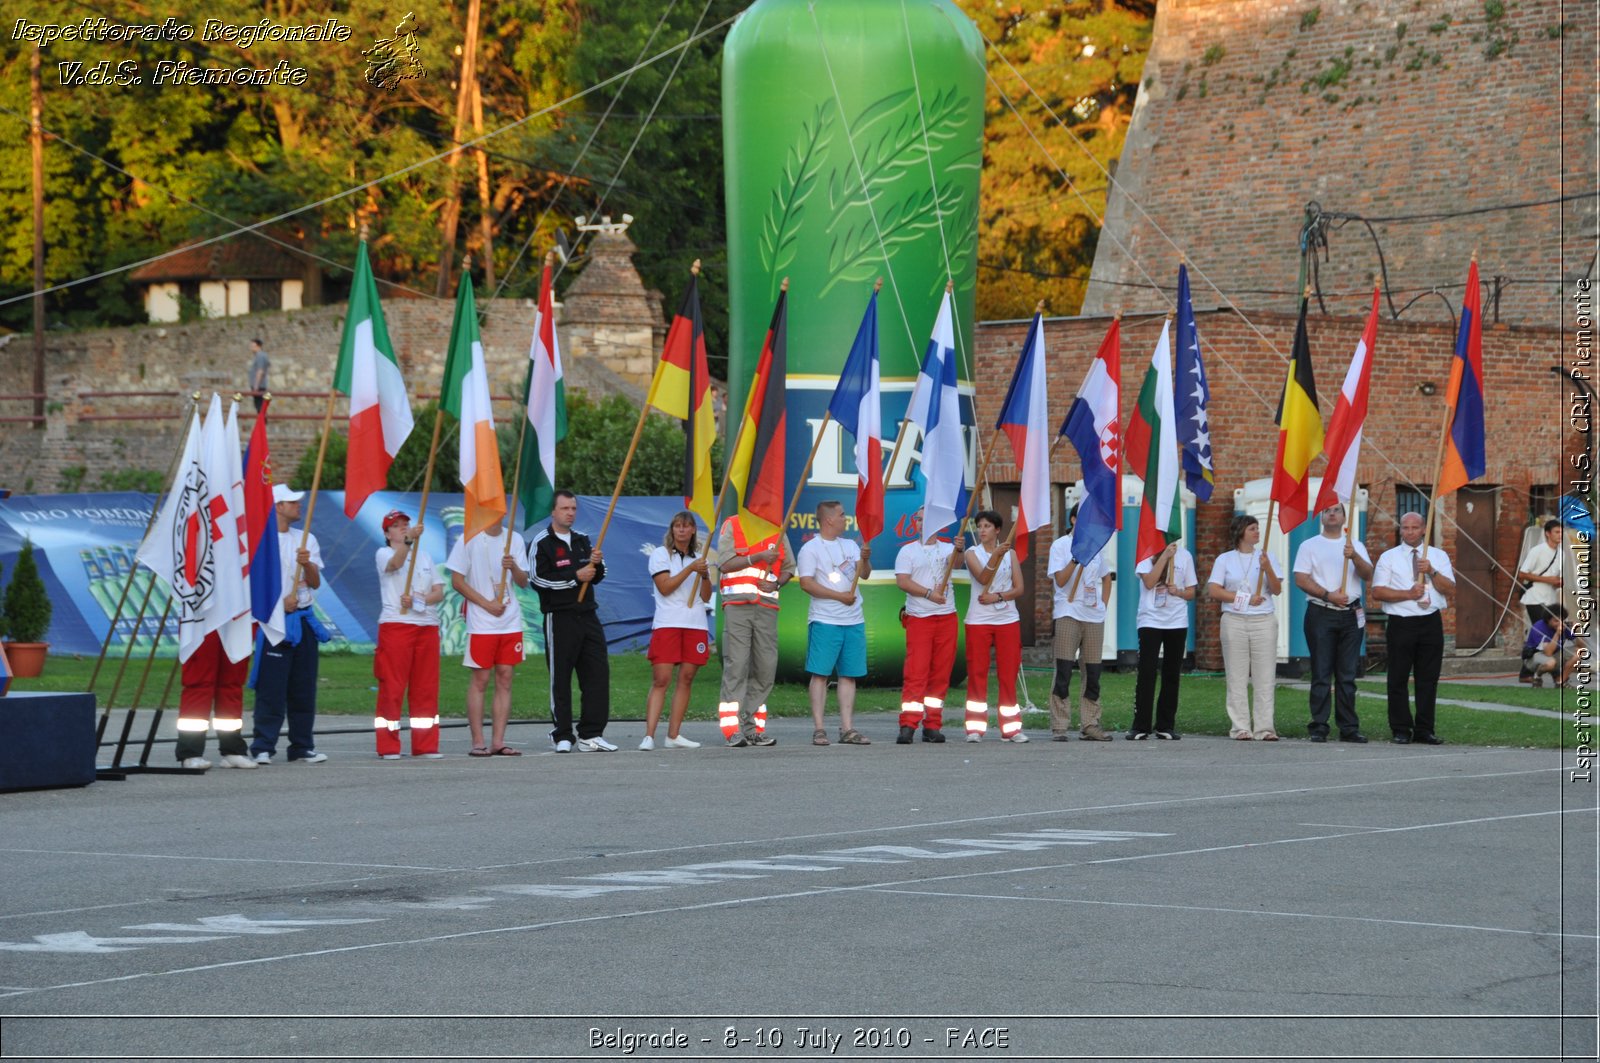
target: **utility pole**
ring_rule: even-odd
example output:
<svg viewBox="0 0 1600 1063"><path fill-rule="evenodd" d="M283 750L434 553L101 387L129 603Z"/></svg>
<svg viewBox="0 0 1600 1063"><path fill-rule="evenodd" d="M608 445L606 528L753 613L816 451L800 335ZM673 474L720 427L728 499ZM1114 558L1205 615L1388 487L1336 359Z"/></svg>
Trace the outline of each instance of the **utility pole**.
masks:
<svg viewBox="0 0 1600 1063"><path fill-rule="evenodd" d="M32 302L34 363L32 389L35 394L33 402L34 428L42 430L44 426L45 404L45 309L44 305L45 269L43 174L42 91L41 67L43 45L36 45L30 63L31 103L31 149L32 159L34 292Z"/></svg>
<svg viewBox="0 0 1600 1063"><path fill-rule="evenodd" d="M461 210L458 168L462 155L459 145L465 134L472 101L472 84L476 81L475 58L479 34L480 0L469 0L459 80L453 139L458 146L447 161L447 193L442 212L440 262L436 293L443 297L451 288L454 247Z"/></svg>

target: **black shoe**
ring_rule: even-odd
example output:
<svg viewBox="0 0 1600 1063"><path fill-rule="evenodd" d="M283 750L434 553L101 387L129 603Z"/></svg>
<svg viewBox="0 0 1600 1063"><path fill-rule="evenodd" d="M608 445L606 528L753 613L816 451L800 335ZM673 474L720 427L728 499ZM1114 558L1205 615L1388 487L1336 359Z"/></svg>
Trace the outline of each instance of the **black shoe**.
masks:
<svg viewBox="0 0 1600 1063"><path fill-rule="evenodd" d="M912 744L915 734L916 729L908 725L900 725L895 743L903 745Z"/></svg>
<svg viewBox="0 0 1600 1063"><path fill-rule="evenodd" d="M748 745L754 747L771 747L777 744L776 739L763 733L747 740Z"/></svg>
<svg viewBox="0 0 1600 1063"><path fill-rule="evenodd" d="M1326 734L1322 733L1312 733L1308 736L1308 740L1313 743L1326 743L1328 739Z"/></svg>
<svg viewBox="0 0 1600 1063"><path fill-rule="evenodd" d="M1412 736L1407 733L1394 733L1391 740L1393 744L1398 744L1403 745L1412 743Z"/></svg>
<svg viewBox="0 0 1600 1063"><path fill-rule="evenodd" d="M1413 741L1420 744L1435 746L1443 745L1445 742L1434 734L1431 733L1427 734L1414 736Z"/></svg>
<svg viewBox="0 0 1600 1063"><path fill-rule="evenodd" d="M1339 741L1344 742L1358 744L1368 744L1368 738L1359 732L1351 732L1349 733L1340 735Z"/></svg>
<svg viewBox="0 0 1600 1063"><path fill-rule="evenodd" d="M922 731L922 741L928 743L943 744L946 739L941 729L924 727Z"/></svg>
<svg viewBox="0 0 1600 1063"><path fill-rule="evenodd" d="M1151 736L1151 732L1131 731L1125 734L1125 740L1136 741L1148 740Z"/></svg>
<svg viewBox="0 0 1600 1063"><path fill-rule="evenodd" d="M1167 740L1174 741L1181 740L1181 733L1174 731L1158 731L1154 732L1154 737L1159 740Z"/></svg>

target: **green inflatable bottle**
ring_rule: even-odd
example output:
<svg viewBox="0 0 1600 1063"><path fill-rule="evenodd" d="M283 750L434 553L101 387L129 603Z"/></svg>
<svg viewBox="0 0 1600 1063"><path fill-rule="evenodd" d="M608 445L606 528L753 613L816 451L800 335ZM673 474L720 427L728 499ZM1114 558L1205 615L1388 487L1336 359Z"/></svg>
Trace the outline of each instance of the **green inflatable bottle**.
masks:
<svg viewBox="0 0 1600 1063"><path fill-rule="evenodd" d="M725 42L722 85L730 298L730 411L741 411L781 283L789 277L786 494L794 490L877 279L884 280L879 305L883 448L888 461L947 282L952 283L965 425L972 425L972 340L985 79L982 40L975 26L948 0L760 0L742 14ZM913 538L909 520L923 496L916 439L908 438L886 476L884 531L872 543L873 576L864 583L869 682L898 683L904 658L904 636L897 614L905 596L895 587L893 565L898 548ZM850 437L830 422L787 532L794 550L814 533L816 502L837 497L853 517L857 476ZM779 626L781 677L803 675L808 598L796 587L783 592ZM957 583L957 606L965 608L966 583ZM739 428L736 413L728 419L730 434ZM976 463L968 428L969 467Z"/></svg>

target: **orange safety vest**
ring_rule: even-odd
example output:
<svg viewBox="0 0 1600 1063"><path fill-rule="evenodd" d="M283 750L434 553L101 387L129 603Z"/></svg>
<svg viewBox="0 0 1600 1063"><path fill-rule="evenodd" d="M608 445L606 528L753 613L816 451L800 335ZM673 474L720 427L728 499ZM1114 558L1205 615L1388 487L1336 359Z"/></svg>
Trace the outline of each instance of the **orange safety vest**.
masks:
<svg viewBox="0 0 1600 1063"><path fill-rule="evenodd" d="M740 520L733 516L728 522L733 535L736 555L746 556L776 546L780 552L769 568L759 564L751 564L737 571L721 570L719 582L719 592L724 606L755 604L771 609L779 609L779 592L762 588L761 578L766 575L775 576L781 571L783 545L780 531L755 543L747 543Z"/></svg>

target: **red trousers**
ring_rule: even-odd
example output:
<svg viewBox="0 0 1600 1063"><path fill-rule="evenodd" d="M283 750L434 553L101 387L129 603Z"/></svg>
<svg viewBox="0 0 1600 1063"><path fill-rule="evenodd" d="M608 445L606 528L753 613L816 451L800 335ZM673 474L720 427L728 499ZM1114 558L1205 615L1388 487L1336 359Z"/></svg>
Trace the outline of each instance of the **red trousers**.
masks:
<svg viewBox="0 0 1600 1063"><path fill-rule="evenodd" d="M412 756L438 752L439 626L402 623L380 623L373 668L378 684L375 722L376 748L379 755L398 755L401 751L399 732L402 703L409 699Z"/></svg>
<svg viewBox="0 0 1600 1063"><path fill-rule="evenodd" d="M228 659L217 632L209 633L188 660L182 663L178 728L179 759L203 753L206 732L213 725L217 731L219 748L223 753L243 754L246 750L242 735L243 686L249 674L250 657L235 663Z"/></svg>
<svg viewBox="0 0 1600 1063"><path fill-rule="evenodd" d="M942 726L943 699L949 688L959 629L956 613L950 613L926 617L907 616L905 623L906 635L906 650L899 725L914 727L921 725L935 731Z"/></svg>
<svg viewBox="0 0 1600 1063"><path fill-rule="evenodd" d="M1017 705L1016 688L1021 662L1020 624L1014 622L1003 625L988 625L968 624L965 629L968 670L967 702L969 717L978 705L980 714L986 716L988 685L992 647L999 690L999 707L1003 716L1009 708L1014 714Z"/></svg>

